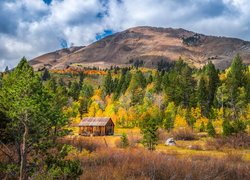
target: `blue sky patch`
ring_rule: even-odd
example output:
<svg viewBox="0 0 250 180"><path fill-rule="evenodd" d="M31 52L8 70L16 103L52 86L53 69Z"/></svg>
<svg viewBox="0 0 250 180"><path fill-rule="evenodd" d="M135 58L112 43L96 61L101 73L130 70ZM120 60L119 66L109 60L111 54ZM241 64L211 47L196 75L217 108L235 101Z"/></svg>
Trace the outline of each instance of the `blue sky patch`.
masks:
<svg viewBox="0 0 250 180"><path fill-rule="evenodd" d="M43 0L45 4L46 3L48 5L50 5L52 1L53 0Z"/></svg>
<svg viewBox="0 0 250 180"><path fill-rule="evenodd" d="M60 39L60 42L61 48L68 48L68 44L66 40L64 39Z"/></svg>
<svg viewBox="0 0 250 180"><path fill-rule="evenodd" d="M101 33L96 34L96 40L98 40L102 39L107 36L112 35L114 32L112 30L108 29L106 30L105 30Z"/></svg>

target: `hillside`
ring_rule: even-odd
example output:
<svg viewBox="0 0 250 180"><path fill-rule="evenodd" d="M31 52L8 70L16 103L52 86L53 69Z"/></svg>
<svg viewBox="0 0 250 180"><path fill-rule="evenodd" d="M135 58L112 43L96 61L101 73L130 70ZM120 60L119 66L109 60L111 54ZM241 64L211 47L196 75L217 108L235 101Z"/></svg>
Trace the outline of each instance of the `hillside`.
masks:
<svg viewBox="0 0 250 180"><path fill-rule="evenodd" d="M113 65L118 65L123 66L132 65L137 61L143 61L143 65L147 67L156 67L158 61L162 60L167 61L176 61L180 57L192 66L201 67L210 60L215 64L217 68L223 69L229 66L233 57L239 52L245 63L250 64L250 42L244 41L239 39L222 37L208 36L181 29L146 27L135 27L112 35L93 43L85 47L75 47L67 49L64 49L46 54L33 59L29 62L36 70L41 69L45 66L50 69L64 69L70 66L81 67L92 66L96 66L103 68Z"/></svg>

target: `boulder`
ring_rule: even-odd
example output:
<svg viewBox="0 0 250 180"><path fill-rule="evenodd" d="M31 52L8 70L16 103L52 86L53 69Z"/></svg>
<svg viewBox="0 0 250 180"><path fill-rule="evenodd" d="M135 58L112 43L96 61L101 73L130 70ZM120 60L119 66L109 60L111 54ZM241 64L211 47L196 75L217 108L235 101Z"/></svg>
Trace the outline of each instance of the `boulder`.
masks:
<svg viewBox="0 0 250 180"><path fill-rule="evenodd" d="M173 138L168 138L165 143L165 145L171 146L175 146L176 144Z"/></svg>

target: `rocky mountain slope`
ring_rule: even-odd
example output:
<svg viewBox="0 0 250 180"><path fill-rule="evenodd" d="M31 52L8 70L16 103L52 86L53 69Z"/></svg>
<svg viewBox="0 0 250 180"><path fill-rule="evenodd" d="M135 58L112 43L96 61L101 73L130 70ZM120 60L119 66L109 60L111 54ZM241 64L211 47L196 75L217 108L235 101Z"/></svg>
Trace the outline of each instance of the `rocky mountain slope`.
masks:
<svg viewBox="0 0 250 180"><path fill-rule="evenodd" d="M158 62L162 60L167 61L177 61L180 57L192 66L198 67L202 66L211 60L218 68L223 69L229 66L233 57L238 53L241 55L246 64L250 64L250 42L244 41L239 39L222 37L208 36L181 29L146 27L135 27L112 35L86 46L64 49L46 54L38 57L30 61L30 64L37 70L45 67L51 69L64 69L70 66L80 67L95 66L102 68L113 65L127 66L139 61L143 62L143 66L148 67L156 67Z"/></svg>

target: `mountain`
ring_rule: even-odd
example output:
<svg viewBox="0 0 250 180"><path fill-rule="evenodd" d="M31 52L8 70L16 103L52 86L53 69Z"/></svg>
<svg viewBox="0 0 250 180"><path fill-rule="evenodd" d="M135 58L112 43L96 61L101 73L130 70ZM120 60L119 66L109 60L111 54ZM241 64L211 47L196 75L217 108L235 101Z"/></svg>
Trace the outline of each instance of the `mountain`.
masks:
<svg viewBox="0 0 250 180"><path fill-rule="evenodd" d="M175 61L181 58L192 66L197 67L201 67L211 60L215 64L217 68L223 69L229 66L233 57L238 53L240 54L246 64L250 64L250 42L234 38L210 36L196 33L182 29L148 27L134 27L104 38L87 46L74 47L60 50L46 54L33 59L29 62L36 70L45 68L54 69L64 69L71 66L79 68L89 66L96 66L103 68L113 65L124 66L132 65L136 62L143 62L143 66L148 67L156 67L158 62L162 60L167 61Z"/></svg>

